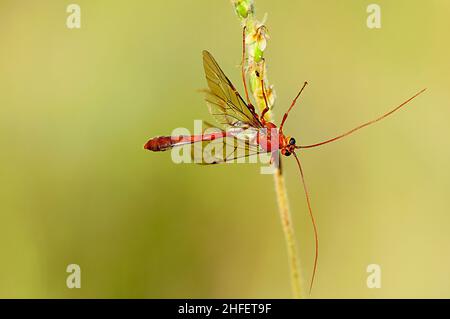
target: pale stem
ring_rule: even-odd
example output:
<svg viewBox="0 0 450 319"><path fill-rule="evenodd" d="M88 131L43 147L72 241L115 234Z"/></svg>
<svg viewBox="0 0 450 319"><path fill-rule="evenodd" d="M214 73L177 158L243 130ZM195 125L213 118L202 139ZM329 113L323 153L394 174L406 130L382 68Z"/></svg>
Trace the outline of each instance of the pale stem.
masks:
<svg viewBox="0 0 450 319"><path fill-rule="evenodd" d="M299 260L297 250L294 230L293 228L286 188L285 184L284 177L279 169L276 169L274 176L276 195L277 195L279 212L286 243L289 262L290 268L291 282L293 297L297 299L303 297L301 286L301 277L299 271Z"/></svg>

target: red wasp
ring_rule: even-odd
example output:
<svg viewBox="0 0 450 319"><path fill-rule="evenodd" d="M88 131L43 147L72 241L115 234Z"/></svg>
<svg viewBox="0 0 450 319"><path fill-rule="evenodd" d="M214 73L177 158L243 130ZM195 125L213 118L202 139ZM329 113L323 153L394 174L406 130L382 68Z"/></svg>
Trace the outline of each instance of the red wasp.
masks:
<svg viewBox="0 0 450 319"><path fill-rule="evenodd" d="M264 83L262 79L262 93L265 103L265 108L259 115L249 100L244 66L245 50L244 44L242 67L242 77L247 102L242 98L234 86L221 69L216 61L208 51L203 51L203 62L207 83L209 88L206 92L205 100L210 112L214 116L218 123L224 126L227 130L220 129L216 132L193 135L159 136L151 139L145 144L144 148L151 151L166 151L175 147L193 144L206 144L214 142L219 142L225 146L232 145L231 152L219 156L211 154L204 160L203 164L213 164L229 162L241 157L264 153L272 154L272 158L278 157L278 152L285 156L294 155L299 169L310 216L314 230L315 242L315 254L313 270L310 285L310 292L312 288L317 267L318 253L318 233L311 206L310 198L301 163L297 154L298 150L316 147L333 142L347 136L360 129L375 123L394 113L426 90L422 90L395 108L379 117L356 127L349 131L330 139L310 145L297 145L296 139L284 134L283 128L290 112L293 108L308 82L305 82L284 115L278 129L275 124L265 119L265 115L269 110ZM243 139L241 132L252 130L259 133L249 141L247 139L243 145L237 147L235 141ZM244 154L240 153L244 149Z"/></svg>

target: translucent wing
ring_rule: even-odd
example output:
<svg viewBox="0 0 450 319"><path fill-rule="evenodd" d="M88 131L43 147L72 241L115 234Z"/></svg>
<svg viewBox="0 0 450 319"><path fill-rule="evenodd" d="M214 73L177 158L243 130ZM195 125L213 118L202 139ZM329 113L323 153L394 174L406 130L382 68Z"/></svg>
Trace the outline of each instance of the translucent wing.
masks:
<svg viewBox="0 0 450 319"><path fill-rule="evenodd" d="M205 99L210 112L216 119L219 124L230 127L241 127L245 128L252 127L263 127L257 116L247 105L231 82L226 76L210 53L206 51L203 51L203 61L205 73L209 89L206 93Z"/></svg>
<svg viewBox="0 0 450 319"><path fill-rule="evenodd" d="M243 141L233 137L224 137L223 139L205 142L202 142L201 149L198 144L194 146L193 157L195 163L203 165L207 165L225 163L257 163L258 159L255 155L267 153L257 145L249 143L248 141ZM195 154L196 150L200 150L199 155Z"/></svg>
<svg viewBox="0 0 450 319"><path fill-rule="evenodd" d="M268 153L258 145L256 141L256 137L258 133L256 128L244 129L238 128L233 131L227 131L229 135L212 140L194 144L191 150L192 157L195 163L204 165L224 163L256 163L258 159L253 155ZM220 133L221 129L210 127L203 134L214 134L214 131Z"/></svg>

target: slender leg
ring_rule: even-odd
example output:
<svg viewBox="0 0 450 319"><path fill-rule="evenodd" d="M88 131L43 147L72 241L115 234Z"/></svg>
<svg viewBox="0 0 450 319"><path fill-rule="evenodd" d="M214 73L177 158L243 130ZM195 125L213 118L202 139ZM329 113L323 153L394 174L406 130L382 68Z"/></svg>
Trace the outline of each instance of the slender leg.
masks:
<svg viewBox="0 0 450 319"><path fill-rule="evenodd" d="M266 113L270 110L270 107L268 103L267 96L265 91L265 87L264 76L265 75L257 73L258 78L260 75L261 79L261 88L265 105L265 107L261 113L260 118L261 122L265 123L265 119L264 117ZM263 58L262 62L263 64L262 71L264 74L265 70L265 60Z"/></svg>
<svg viewBox="0 0 450 319"><path fill-rule="evenodd" d="M282 121L280 125L280 131L282 131L283 126L287 118L289 113L296 103L297 100L301 94L308 83L305 81L302 87L297 95L292 102L288 110L284 115Z"/></svg>
<svg viewBox="0 0 450 319"><path fill-rule="evenodd" d="M245 64L246 46L245 42L246 32L246 26L243 27L242 40L242 58L241 71L242 79L244 87L246 99L248 105L252 105L251 104L249 97L247 85L246 81L245 70Z"/></svg>
<svg viewBox="0 0 450 319"><path fill-rule="evenodd" d="M252 104L250 100L248 90L245 72L245 65L246 47L245 40L246 30L246 26L243 27L242 40L242 55L241 70L241 74L244 87L245 95L247 103L247 106L250 111L255 119L256 120L258 120L258 116L253 105Z"/></svg>
<svg viewBox="0 0 450 319"><path fill-rule="evenodd" d="M263 111L261 113L260 118L261 122L265 123L265 119L264 117L265 115L270 109L267 99L265 91L265 84L263 79L261 79L261 85L263 97L265 103L265 107Z"/></svg>

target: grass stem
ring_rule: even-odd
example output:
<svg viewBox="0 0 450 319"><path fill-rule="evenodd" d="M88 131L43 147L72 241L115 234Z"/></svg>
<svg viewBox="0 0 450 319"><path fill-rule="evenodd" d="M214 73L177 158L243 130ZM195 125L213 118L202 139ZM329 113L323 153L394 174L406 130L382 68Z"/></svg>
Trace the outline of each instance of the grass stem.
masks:
<svg viewBox="0 0 450 319"><path fill-rule="evenodd" d="M301 286L301 277L299 271L299 261L296 244L295 233L293 228L286 188L284 178L280 169L276 169L274 175L275 187L278 203L279 212L286 243L289 262L293 297L297 299L303 297Z"/></svg>
<svg viewBox="0 0 450 319"><path fill-rule="evenodd" d="M261 113L267 104L269 107L269 111L265 113L265 120L270 121L272 117L271 110L275 102L276 96L273 86L269 85L267 74L266 62L264 58L264 53L266 49L269 36L263 21L258 21L255 16L255 11L254 0L232 0L236 14L241 19L241 24L245 30L246 36L243 43L246 47L246 56L244 68L250 84L250 90ZM281 221L286 243L291 275L291 282L294 298L301 298L303 295L301 288L301 279L299 269L299 262L294 231L289 206L284 178L281 169L276 168L274 174L275 187Z"/></svg>

